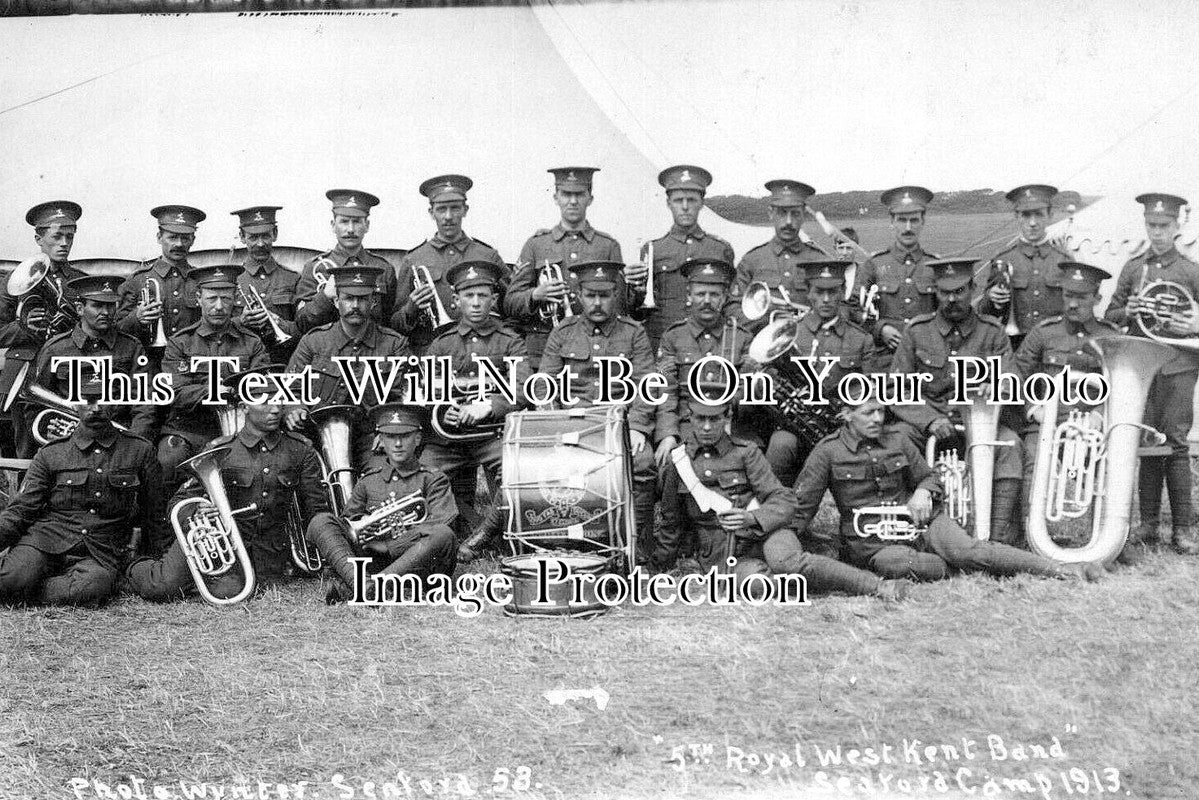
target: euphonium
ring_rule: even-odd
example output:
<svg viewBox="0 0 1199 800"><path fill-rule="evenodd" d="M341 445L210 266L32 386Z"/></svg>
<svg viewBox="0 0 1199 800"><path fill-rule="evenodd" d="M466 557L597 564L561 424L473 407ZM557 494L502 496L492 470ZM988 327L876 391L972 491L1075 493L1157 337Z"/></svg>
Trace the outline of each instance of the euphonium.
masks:
<svg viewBox="0 0 1199 800"><path fill-rule="evenodd" d="M266 314L268 325L274 336L275 343L281 345L289 341L293 337L283 331L278 322L277 315L267 307L259 291L252 285L247 285L249 293L244 289L239 289L244 304L247 310L261 308Z"/></svg>
<svg viewBox="0 0 1199 800"><path fill-rule="evenodd" d="M876 538L883 541L913 541L926 531L927 527L918 527L913 523L910 509L906 505L882 504L854 509L852 522L854 533L861 538Z"/></svg>
<svg viewBox="0 0 1199 800"><path fill-rule="evenodd" d="M349 501L353 486L353 472L350 455L352 417L356 409L349 405L330 405L312 411L309 416L318 428L323 457L321 461L323 479L333 512L339 515L343 513Z"/></svg>
<svg viewBox="0 0 1199 800"><path fill-rule="evenodd" d="M539 309L539 314L541 319L552 324L573 316L569 295L563 301L549 301ZM551 264L547 259L539 274L539 284L544 284L552 282L565 282L561 266L557 264Z"/></svg>
<svg viewBox="0 0 1199 800"><path fill-rule="evenodd" d="M774 367L772 378L777 410L784 422L784 427L809 448L840 427L840 420L838 414L841 404L838 397L826 397L826 404L818 405L811 402L806 381L790 359L795 354L795 344L799 331L797 317L784 316L771 322L755 336L747 351L747 357L760 365Z"/></svg>
<svg viewBox="0 0 1199 800"><path fill-rule="evenodd" d="M968 526L972 503L972 491L967 463L961 459L956 448L936 454L936 439L930 436L926 444L925 459L938 475L942 486L942 502L944 511L950 518L963 528Z"/></svg>
<svg viewBox="0 0 1199 800"><path fill-rule="evenodd" d="M192 468L209 499L199 497L186 499L174 505L170 513L170 520L200 595L212 605L231 605L246 599L254 591L256 579L252 563L234 518L234 514L256 509L256 503L235 512L231 509L219 473L218 455L230 449L226 447L217 447L205 451L183 462L182 466ZM236 566L240 568L244 577L244 585L236 595L226 598L216 597L207 585L206 580L226 574Z"/></svg>
<svg viewBox="0 0 1199 800"><path fill-rule="evenodd" d="M44 445L55 439L72 435L79 422L79 406L37 384L30 384L21 389L19 396L28 403L46 407L36 415L31 425L31 435L39 445ZM128 431L126 427L114 422L113 426L119 430Z"/></svg>
<svg viewBox="0 0 1199 800"><path fill-rule="evenodd" d="M810 307L793 301L785 287L780 285L776 293L772 293L770 287L764 281L753 281L747 287L741 301L742 314L750 321L755 321L770 314L770 322L774 322L779 315L789 315L801 320L810 311Z"/></svg>
<svg viewBox="0 0 1199 800"><path fill-rule="evenodd" d="M454 442L481 441L495 437L502 432L505 426L505 419L491 420L467 427L449 424L445 418L448 411L459 406L460 401L477 392L478 383L477 379L463 379L455 378L452 387L454 402L434 406L430 415L430 427L441 438Z"/></svg>
<svg viewBox="0 0 1199 800"><path fill-rule="evenodd" d="M1066 472L1071 464L1058 467L1054 464L1063 453L1055 451L1055 441L1069 437L1069 429L1059 434L1061 426L1055 425L1059 403L1057 391L1044 406L1044 415L1039 434L1036 463L1030 497L1026 534L1031 549L1041 555L1063 562L1110 562L1118 556L1126 542L1131 520L1131 510L1141 432L1147 428L1141 423L1153 375L1175 355L1169 347L1140 337L1115 336L1092 340L1091 345L1100 352L1111 391L1106 405L1103 441L1098 453L1089 450L1080 455L1095 471L1093 479L1082 478L1082 490L1070 489L1072 479ZM1093 506L1092 534L1086 545L1073 548L1060 546L1051 539L1046 517L1059 494ZM1063 388L1064 377L1059 377L1057 389ZM1052 474L1058 472L1056 486Z"/></svg>
<svg viewBox="0 0 1199 800"><path fill-rule="evenodd" d="M386 501L372 512L356 520L348 520L349 537L353 543L359 546L372 541L393 539L408 527L425 521L428 511L427 504L423 496L417 491L407 495Z"/></svg>
<svg viewBox="0 0 1199 800"><path fill-rule="evenodd" d="M443 306L430 272L426 265L415 265L413 269L413 282L414 290L426 285L432 289L433 293L431 304L426 312L434 329L453 321Z"/></svg>
<svg viewBox="0 0 1199 800"><path fill-rule="evenodd" d="M143 304L162 303L162 292L161 283L155 277L147 277L142 289L141 299ZM160 312L156 325L155 336L150 346L156 348L164 348L168 345L162 316Z"/></svg>
<svg viewBox="0 0 1199 800"><path fill-rule="evenodd" d="M35 339L46 340L57 334L71 329L78 320L73 306L67 302L63 288L58 280L49 275L49 264L45 255L40 254L18 264L9 275L7 290L10 296L20 298L15 314L20 327ZM34 311L42 311L45 315L44 321L35 325L31 322L30 317Z"/></svg>
<svg viewBox="0 0 1199 800"><path fill-rule="evenodd" d="M982 541L989 540L990 534L995 448L1009 446L1014 443L997 440L998 426L1002 406L988 402L986 395L975 395L963 416L963 435L966 446L966 460L961 459L956 449L941 454L934 463L935 441L931 436L926 447L926 459L942 478L946 513L962 527L973 530L974 537Z"/></svg>
<svg viewBox="0 0 1199 800"><path fill-rule="evenodd" d="M222 436L232 436L241 430L245 422L245 411L243 407L231 403L224 406L218 406L215 410Z"/></svg>
<svg viewBox="0 0 1199 800"><path fill-rule="evenodd" d="M648 271L645 288L645 297L641 306L644 309L656 309L657 306L654 294L654 249L653 242L651 241L646 244L646 255L645 259L648 267Z"/></svg>

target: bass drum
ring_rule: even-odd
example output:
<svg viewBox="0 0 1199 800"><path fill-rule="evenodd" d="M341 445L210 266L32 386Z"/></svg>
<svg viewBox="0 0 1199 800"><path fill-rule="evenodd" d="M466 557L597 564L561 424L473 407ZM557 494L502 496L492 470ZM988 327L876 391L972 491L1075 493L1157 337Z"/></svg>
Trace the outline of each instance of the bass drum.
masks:
<svg viewBox="0 0 1199 800"><path fill-rule="evenodd" d="M615 407L594 407L556 411L530 411L508 414L504 432L501 489L508 515L506 537L516 553L532 550L566 549L619 557L627 570L634 564L636 530L632 502L631 456L623 409Z"/></svg>

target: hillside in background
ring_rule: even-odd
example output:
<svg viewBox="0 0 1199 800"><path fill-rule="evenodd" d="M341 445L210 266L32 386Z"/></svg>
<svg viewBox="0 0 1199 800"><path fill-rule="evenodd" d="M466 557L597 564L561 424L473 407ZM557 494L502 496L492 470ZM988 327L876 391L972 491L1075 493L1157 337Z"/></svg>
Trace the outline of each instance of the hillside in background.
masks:
<svg viewBox="0 0 1199 800"><path fill-rule="evenodd" d="M811 201L811 207L824 213L827 218L841 220L887 218L888 211L878 200L884 189L816 194ZM1005 192L990 189L938 192L930 206L930 211L943 214L969 214L1010 213L1011 207L1004 196ZM770 224L766 199L736 195L721 195L707 197L706 205L723 218L743 224L765 226ZM1056 198L1055 211L1059 212L1072 202L1079 210L1097 200L1098 196L1082 196L1076 191L1064 191Z"/></svg>

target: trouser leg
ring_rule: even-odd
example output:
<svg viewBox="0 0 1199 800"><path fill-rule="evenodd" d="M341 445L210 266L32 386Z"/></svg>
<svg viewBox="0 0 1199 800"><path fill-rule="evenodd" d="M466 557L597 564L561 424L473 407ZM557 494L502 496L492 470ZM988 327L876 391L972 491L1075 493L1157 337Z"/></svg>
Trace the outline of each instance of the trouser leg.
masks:
<svg viewBox="0 0 1199 800"><path fill-rule="evenodd" d="M765 453L766 460L777 478L785 486L793 486L800 470L800 446L798 438L791 432L784 430L775 430L770 436Z"/></svg>
<svg viewBox="0 0 1199 800"><path fill-rule="evenodd" d="M767 565L775 574L796 574L804 576L808 588L815 592L841 591L852 594L873 595L879 590L881 580L878 576L828 557L804 552L794 532L789 529L783 529L770 535L763 544L763 551Z"/></svg>
<svg viewBox="0 0 1199 800"><path fill-rule="evenodd" d="M354 565L349 561L356 555L345 534L346 528L344 521L330 512L322 512L315 515L310 522L305 533L306 538L321 554L328 569L348 587L353 585L354 577Z"/></svg>
<svg viewBox="0 0 1199 800"><path fill-rule="evenodd" d="M155 601L166 601L182 599L195 588L187 561L180 545L176 540L159 559L142 558L129 565L125 572L126 589L145 599Z"/></svg>
<svg viewBox="0 0 1199 800"><path fill-rule="evenodd" d="M117 571L102 565L85 552L66 556L66 570L46 578L41 587L40 602L52 605L96 606L106 601L114 594L118 577Z"/></svg>
<svg viewBox="0 0 1199 800"><path fill-rule="evenodd" d="M1003 544L991 541L981 541L970 536L959 526L944 514L938 514L931 522L925 534L926 541L931 550L950 566L958 569L983 571L997 575L1011 575L1027 573L1057 577L1061 572L1057 563L1047 558Z"/></svg>
<svg viewBox="0 0 1199 800"><path fill-rule="evenodd" d="M933 581L948 578L949 570L945 560L934 553L922 552L908 545L886 545L871 556L868 564L871 571L886 578L898 579L905 578L918 581Z"/></svg>
<svg viewBox="0 0 1199 800"><path fill-rule="evenodd" d="M41 584L51 569L51 558L34 547L17 543L0 557L0 603L18 603L31 601L38 595Z"/></svg>
<svg viewBox="0 0 1199 800"><path fill-rule="evenodd" d="M422 536L379 573L396 575L415 574L427 579L432 574L452 575L456 564L456 540L452 530L447 526L434 526L426 530Z"/></svg>
<svg viewBox="0 0 1199 800"><path fill-rule="evenodd" d="M633 505L637 528L636 562L642 565L648 561L655 548L654 519L654 511L657 474L652 449L647 442L640 452L633 455L632 461Z"/></svg>

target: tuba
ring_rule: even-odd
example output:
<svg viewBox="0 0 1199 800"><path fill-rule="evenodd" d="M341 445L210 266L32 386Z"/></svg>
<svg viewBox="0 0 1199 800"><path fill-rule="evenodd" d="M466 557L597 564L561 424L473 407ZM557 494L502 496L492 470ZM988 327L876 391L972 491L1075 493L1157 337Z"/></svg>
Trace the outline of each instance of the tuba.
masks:
<svg viewBox="0 0 1199 800"><path fill-rule="evenodd" d="M549 301L539 309L539 316L542 321L549 324L555 324L560 321L573 316L569 295L564 301ZM565 282L562 267L557 264L550 264L548 258L539 273L539 284L544 284L552 282Z"/></svg>
<svg viewBox="0 0 1199 800"><path fill-rule="evenodd" d="M43 446L52 440L72 435L79 422L78 406L37 384L31 384L22 388L19 396L27 403L44 407L35 417L31 426L31 436L38 444ZM128 431L126 427L113 422L113 426L119 430Z"/></svg>
<svg viewBox="0 0 1199 800"><path fill-rule="evenodd" d="M200 595L209 603L217 606L235 604L247 598L255 589L256 579L249 555L233 515L257 508L256 503L236 511L231 509L219 473L218 455L226 451L228 447L215 447L182 462L196 474L208 498L189 498L176 503L170 511L170 520ZM244 576L244 586L236 595L226 598L216 597L207 585L206 580L227 574L235 567L239 568Z"/></svg>
<svg viewBox="0 0 1199 800"><path fill-rule="evenodd" d="M1060 425L1055 425L1059 404L1058 390L1044 406L1044 416L1038 439L1036 463L1031 490L1026 535L1032 551L1061 562L1111 562L1123 549L1129 532L1135 475L1142 431L1151 429L1141 423L1153 375L1174 356L1171 348L1139 337L1115 336L1091 341L1091 345L1100 352L1111 391L1105 410L1105 421L1102 431L1094 431L1073 415ZM1093 509L1092 533L1086 545L1074 548L1064 547L1052 541L1047 523L1057 517L1079 517ZM1059 391L1064 388L1064 374L1057 379Z"/></svg>
<svg viewBox="0 0 1199 800"><path fill-rule="evenodd" d="M20 328L37 340L45 341L53 336L71 329L79 319L73 307L67 300L61 282L55 277L50 275L50 268L46 255L40 254L17 264L8 278L7 291L10 296L20 298L15 314ZM35 325L29 319L33 311L41 311L45 313L44 321Z"/></svg>
<svg viewBox="0 0 1199 800"><path fill-rule="evenodd" d="M876 538L883 541L913 541L926 531L927 527L917 527L912 521L912 514L906 505L884 503L876 506L867 506L853 510L853 532L861 538Z"/></svg>
<svg viewBox="0 0 1199 800"><path fill-rule="evenodd" d="M147 277L143 285L141 296L142 304L162 303L162 291L161 284L157 278ZM161 313L156 323L155 336L149 347L156 348L164 348L168 345L163 320Z"/></svg>
<svg viewBox="0 0 1199 800"><path fill-rule="evenodd" d="M443 305L429 269L424 265L415 265L413 269L413 284L414 290L423 285L429 286L433 292L431 303L426 312L434 329L453 321Z"/></svg>
<svg viewBox="0 0 1199 800"><path fill-rule="evenodd" d="M350 455L352 417L357 408L349 405L330 405L312 411L309 416L318 428L322 455L321 464L323 479L333 512L338 515L342 514L349 501L353 486L353 472Z"/></svg>
<svg viewBox="0 0 1199 800"><path fill-rule="evenodd" d="M982 394L974 396L964 414L963 434L966 445L966 460L962 459L956 449L943 453L934 461L936 441L931 435L926 445L926 461L939 473L943 485L945 510L952 519L967 530L973 529L974 536L981 541L990 540L991 504L994 468L994 447L1013 446L1012 442L997 440L999 422L1002 406L990 403Z"/></svg>
<svg viewBox="0 0 1199 800"><path fill-rule="evenodd" d="M240 288L239 291L246 309L261 309L266 313L268 326L273 334L275 344L282 345L288 342L293 337L283 331L279 324L277 315L267 307L259 291L252 285L247 284L246 288Z"/></svg>
<svg viewBox="0 0 1199 800"><path fill-rule="evenodd" d="M348 520L348 535L352 543L359 546L373 541L394 539L410 526L422 523L426 520L428 512L427 502L418 491L401 497L389 499L372 512L356 520Z"/></svg>

